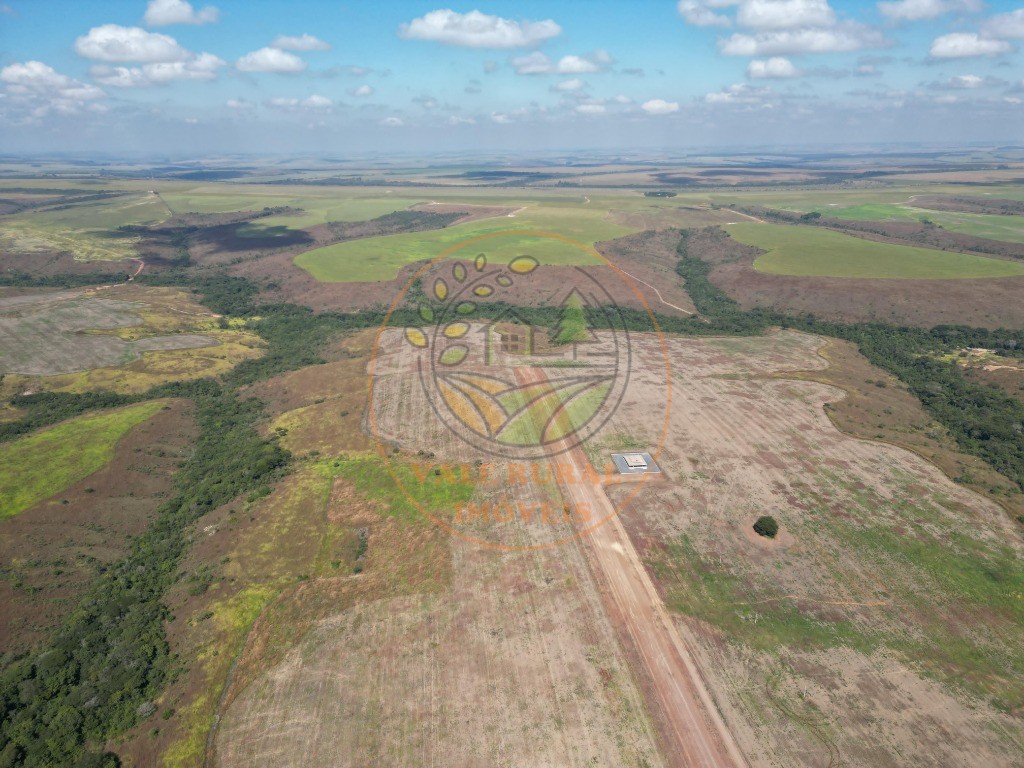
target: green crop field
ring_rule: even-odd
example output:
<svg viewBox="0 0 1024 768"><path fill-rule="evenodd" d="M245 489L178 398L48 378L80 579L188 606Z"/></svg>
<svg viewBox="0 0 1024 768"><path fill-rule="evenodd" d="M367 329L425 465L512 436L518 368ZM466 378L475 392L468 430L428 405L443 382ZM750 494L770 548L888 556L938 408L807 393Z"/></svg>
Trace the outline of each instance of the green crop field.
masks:
<svg viewBox="0 0 1024 768"><path fill-rule="evenodd" d="M544 237L541 233L557 234L591 247L595 242L623 236L632 230L605 221L606 210L597 207L565 209L558 207L532 206L511 217L505 216L478 220L444 229L345 242L309 251L298 256L294 262L322 282L384 281L395 278L402 266L413 262L435 258L449 248L481 235L496 235L452 254L452 258L472 258L479 253L486 253L492 263L509 261L519 255L529 255L547 265L576 265L602 263L599 258L560 240Z"/></svg>
<svg viewBox="0 0 1024 768"><path fill-rule="evenodd" d="M915 279L991 278L1024 275L1024 263L872 241L818 228L754 223L727 225L728 234L739 241L768 251L753 263L756 270L770 274L829 277Z"/></svg>
<svg viewBox="0 0 1024 768"><path fill-rule="evenodd" d="M163 407L160 401L150 401L118 410L80 417L13 441L0 446L0 520L16 515L42 500L57 493L100 469L111 460L117 441L133 427L151 417Z"/></svg>
<svg viewBox="0 0 1024 768"><path fill-rule="evenodd" d="M1003 215L991 215L932 210L899 205L866 204L843 208L817 207L813 209L827 215L842 219L880 221L920 221L926 219L948 230L970 235L1009 242L1024 242L1024 217Z"/></svg>

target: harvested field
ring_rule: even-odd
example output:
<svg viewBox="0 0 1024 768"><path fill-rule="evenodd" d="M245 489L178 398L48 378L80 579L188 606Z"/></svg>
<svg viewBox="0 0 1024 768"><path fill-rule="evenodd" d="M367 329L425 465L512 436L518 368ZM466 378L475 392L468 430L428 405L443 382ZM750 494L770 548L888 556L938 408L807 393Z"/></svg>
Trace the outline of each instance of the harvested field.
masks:
<svg viewBox="0 0 1024 768"><path fill-rule="evenodd" d="M169 494L174 471L186 455L195 436L189 402L171 401L157 403L156 412L132 426L113 444L104 465L12 517L0 522L0 652L18 653L45 639L50 631L64 619L101 568L125 554L132 537L142 532ZM78 452L71 459L42 465L55 472L81 458ZM20 441L2 445L4 452L16 447ZM14 458L25 461L29 455L20 451ZM121 418L119 411L107 415ZM78 447L67 444L66 452ZM135 411L135 415L145 415L146 411Z"/></svg>
<svg viewBox="0 0 1024 768"><path fill-rule="evenodd" d="M7 331L0 343L0 372L5 372L1 391L13 394L28 390L79 391L103 389L134 393L168 380L184 380L223 373L242 360L260 355L262 340L241 328L220 328L216 316L179 290L131 285L57 291L35 289L14 291L0 299L0 327Z"/></svg>
<svg viewBox="0 0 1024 768"><path fill-rule="evenodd" d="M821 406L844 397L842 391L814 383L762 378L789 370L819 371L827 363L816 354L823 340L789 332L759 339L671 340L674 375L670 437L657 457L668 481L644 485L619 513L689 644L728 724L752 765L835 765L961 764L1012 765L1024 755L1024 729L1015 715L1024 701L1018 669L1024 667L1020 606L1005 588L1024 581L1019 559L1024 543L1011 518L995 504L954 484L934 466L914 454L885 444L854 439L836 431ZM655 425L644 424L644 407L662 394L647 384L636 385L607 429L648 441ZM765 512L779 519L784 532L774 543L759 538L749 528ZM638 366L655 365L655 349L635 343ZM612 489L613 499L623 500L628 488Z"/></svg>
<svg viewBox="0 0 1024 768"><path fill-rule="evenodd" d="M807 277L763 274L751 266L761 251L728 238L721 230L706 229L690 239L690 251L712 265L711 280L746 309L761 306L795 314L810 313L820 318L851 322L880 321L927 327L945 323L994 328L1024 326L1024 305L1018 299L1024 289L1024 277L992 279L920 280Z"/></svg>

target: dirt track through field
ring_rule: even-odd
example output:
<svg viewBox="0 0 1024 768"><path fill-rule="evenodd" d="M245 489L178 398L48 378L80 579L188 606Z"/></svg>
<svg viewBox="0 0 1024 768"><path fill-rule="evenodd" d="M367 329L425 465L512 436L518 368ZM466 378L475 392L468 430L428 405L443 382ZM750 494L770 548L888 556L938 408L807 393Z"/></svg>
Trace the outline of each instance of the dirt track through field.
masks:
<svg viewBox="0 0 1024 768"><path fill-rule="evenodd" d="M665 756L675 764L692 768L737 768L747 763L721 718L687 647L678 632L601 483L581 481L561 484L564 501L572 508L590 510L593 520L607 520L583 537L601 571L594 575L602 580L651 681L668 730L664 737L673 744ZM580 446L576 446L561 456L572 460L575 478L587 478L590 462ZM516 371L517 380L522 385L545 379L544 370L524 367Z"/></svg>

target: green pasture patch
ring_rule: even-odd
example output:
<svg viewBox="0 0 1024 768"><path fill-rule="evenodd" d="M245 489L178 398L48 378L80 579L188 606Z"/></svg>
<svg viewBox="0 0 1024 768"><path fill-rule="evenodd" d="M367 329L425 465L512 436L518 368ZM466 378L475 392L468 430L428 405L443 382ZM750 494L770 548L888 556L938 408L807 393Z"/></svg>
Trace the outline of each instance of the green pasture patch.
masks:
<svg viewBox="0 0 1024 768"><path fill-rule="evenodd" d="M344 242L305 252L296 257L295 263L321 282L349 282L382 281L393 279L404 265L434 258L452 247L481 236L492 235L451 254L452 258L472 259L478 253L486 253L490 264L504 264L521 255L528 255L547 265L581 265L602 263L601 259L569 243L543 235L555 234L591 247L595 242L620 237L633 231L605 220L606 210L531 206L513 215L482 219L442 229Z"/></svg>
<svg viewBox="0 0 1024 768"><path fill-rule="evenodd" d="M438 473L424 461L413 466L397 456L387 461L376 455L357 455L326 462L321 465L326 473L333 476L339 475L350 481L360 493L383 504L385 514L406 522L417 522L423 519L422 507L431 512L447 513L468 502L472 496L475 485L471 477L463 477L459 468L449 472L443 469Z"/></svg>
<svg viewBox="0 0 1024 768"><path fill-rule="evenodd" d="M729 224L726 228L731 236L741 242L768 251L753 262L755 270L769 274L853 278L918 279L994 278L1024 275L1024 263L994 259L978 256L872 241L820 228L756 223Z"/></svg>
<svg viewBox="0 0 1024 768"><path fill-rule="evenodd" d="M164 406L158 401L151 401L108 412L83 416L13 441L0 445L0 520L14 516L102 468L112 459L116 442L133 427L151 417Z"/></svg>

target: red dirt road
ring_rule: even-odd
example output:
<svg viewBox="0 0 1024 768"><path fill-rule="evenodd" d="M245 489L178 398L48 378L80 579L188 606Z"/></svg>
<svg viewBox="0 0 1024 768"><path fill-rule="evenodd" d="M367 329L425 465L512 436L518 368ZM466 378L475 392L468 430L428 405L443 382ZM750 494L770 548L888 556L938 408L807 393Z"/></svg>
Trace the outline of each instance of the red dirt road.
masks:
<svg viewBox="0 0 1024 768"><path fill-rule="evenodd" d="M583 537L601 571L596 576L607 585L608 594L652 683L656 700L649 705L659 707L668 732L664 734L669 753L664 756L668 763L689 768L743 768L747 763L717 710L691 654L675 626L600 481L590 482L582 479L595 476L589 469L589 460L580 446L556 457L561 464L570 459L575 466L574 481L560 484L564 502L571 508L590 510L592 520L607 520ZM515 371L520 384L543 380L544 370L524 367Z"/></svg>

